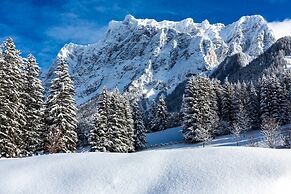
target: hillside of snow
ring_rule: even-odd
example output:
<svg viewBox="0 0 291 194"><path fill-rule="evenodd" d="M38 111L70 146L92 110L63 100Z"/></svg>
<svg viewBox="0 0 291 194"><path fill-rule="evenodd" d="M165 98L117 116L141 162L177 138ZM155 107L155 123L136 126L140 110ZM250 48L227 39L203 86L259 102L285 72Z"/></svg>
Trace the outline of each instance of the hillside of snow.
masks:
<svg viewBox="0 0 291 194"><path fill-rule="evenodd" d="M263 17L258 15L250 16L244 16L234 23L227 25L219 23L215 24L211 24L206 20L201 23L196 23L190 18L178 22L168 21L164 21L158 22L152 19L137 19L128 14L123 21L113 21L109 23L107 31L105 35L98 43L90 45L78 45L71 43L64 46L59 52L57 57L63 57L68 64L76 88L77 96L77 103L82 104L97 95L104 86L110 89L117 87L121 91L129 91L134 97L138 96L142 96L146 98L154 98L158 93L162 92L169 94L175 89L177 85L185 80L190 74L207 74L228 56L237 53L244 53L246 59L249 60L253 59L263 52L273 44L275 40L274 36ZM45 84L48 87L53 76L53 71L57 65L56 61L51 67L45 78Z"/></svg>
<svg viewBox="0 0 291 194"><path fill-rule="evenodd" d="M128 154L108 153L90 153L68 154L58 154L20 159L0 159L0 193L7 194L19 194L23 193L36 194L61 194L65 193L76 194L103 194L101 193L119 194L168 193L230 194L289 194L291 190L290 184L291 180L291 154L290 150L276 150L261 148L225 147L215 148L205 147L207 148L184 148L165 150L152 150Z"/></svg>

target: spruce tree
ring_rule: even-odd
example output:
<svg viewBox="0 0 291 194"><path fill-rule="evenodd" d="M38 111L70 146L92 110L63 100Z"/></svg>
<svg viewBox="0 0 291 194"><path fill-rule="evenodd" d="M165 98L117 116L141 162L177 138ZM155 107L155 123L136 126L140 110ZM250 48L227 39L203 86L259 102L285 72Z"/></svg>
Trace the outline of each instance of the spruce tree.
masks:
<svg viewBox="0 0 291 194"><path fill-rule="evenodd" d="M112 131L109 124L109 116L110 100L110 95L107 89L105 88L104 87L101 93L98 97L97 106L97 111L95 115L94 116L94 127L91 131L90 133L89 142L91 146L91 150L94 151L98 151L105 152L109 151L112 146Z"/></svg>
<svg viewBox="0 0 291 194"><path fill-rule="evenodd" d="M152 120L150 121L151 125L150 127L151 131L160 131L166 129L167 125L167 117L168 115L166 103L163 95L161 95L156 103L153 105L151 114L152 116Z"/></svg>
<svg viewBox="0 0 291 194"><path fill-rule="evenodd" d="M134 127L135 143L135 148L136 150L140 150L146 147L146 137L145 133L146 131L144 121L145 120L143 107L141 105L139 101L136 100L132 102L132 115L134 123Z"/></svg>
<svg viewBox="0 0 291 194"><path fill-rule="evenodd" d="M110 93L105 88L101 93L98 98L97 112L95 116L95 124L94 129L91 130L90 137L89 141L90 141L92 151L111 152L134 152L134 127L130 105L127 99L123 96L116 90Z"/></svg>
<svg viewBox="0 0 291 194"><path fill-rule="evenodd" d="M234 95L232 95L231 102L232 106L231 107L231 114L232 119L230 124L233 129L235 123L237 123L239 118L238 117L239 113L243 110L243 103L241 99L241 83L239 82L235 84L234 85Z"/></svg>
<svg viewBox="0 0 291 194"><path fill-rule="evenodd" d="M233 104L234 92L234 88L232 84L226 79L223 86L223 90L221 106L222 113L221 117L224 122L224 123L228 125L228 127L231 127L234 119L234 114L233 109L234 111Z"/></svg>
<svg viewBox="0 0 291 194"><path fill-rule="evenodd" d="M212 82L215 94L217 110L217 114L218 114L220 121L222 118L221 119L222 115L222 104L223 92L223 88L220 81L215 79L213 80L212 81Z"/></svg>
<svg viewBox="0 0 291 194"><path fill-rule="evenodd" d="M252 82L251 82L248 88L249 98L249 100L246 107L247 107L248 117L249 115L251 129L259 129L260 125L260 103L258 94L257 90Z"/></svg>
<svg viewBox="0 0 291 194"><path fill-rule="evenodd" d="M265 75L263 75L260 80L259 85L260 83L260 106L261 120L263 120L271 117L271 110L270 95L271 90L269 82L270 82Z"/></svg>
<svg viewBox="0 0 291 194"><path fill-rule="evenodd" d="M47 129L46 146L47 151L51 153L64 152L73 152L76 150L77 140L77 135L75 131L77 125L76 112L76 107L74 98L75 92L71 78L68 71L68 67L65 63L63 59L59 59L59 65L55 71L56 77L52 82L49 95L46 104L46 108L45 112Z"/></svg>
<svg viewBox="0 0 291 194"><path fill-rule="evenodd" d="M111 122L112 132L112 140L113 144L110 151L115 152L130 152L134 151L134 135L133 122L131 110L130 105L127 99L119 93L117 89L116 89L112 92L111 96L111 100L109 112L110 113L109 118L109 122Z"/></svg>
<svg viewBox="0 0 291 194"><path fill-rule="evenodd" d="M44 109L44 99L43 92L44 90L42 86L41 80L39 79L40 71L35 59L33 55L29 54L27 60L24 66L25 67L23 75L25 79L24 90L24 104L25 110L26 124L24 125L25 133L23 138L25 142L25 149L27 154L31 155L38 150L42 150L44 145L43 146L43 141L45 137L44 124L44 117L43 113Z"/></svg>
<svg viewBox="0 0 291 194"><path fill-rule="evenodd" d="M0 53L0 157L12 157L21 156L24 152L22 136L23 138L23 131L22 127L25 123L24 112L24 108L22 102L21 97L23 90L22 88L23 82L21 75L21 65L23 64L23 60L20 56L20 51L17 50L13 41L12 38L8 38L4 44L4 51Z"/></svg>
<svg viewBox="0 0 291 194"><path fill-rule="evenodd" d="M269 84L271 90L270 91L270 100L269 98L271 105L270 109L271 111L271 117L275 119L279 124L283 124L286 117L286 106L287 108L286 100L283 93L283 89L278 78L275 74L271 74L270 78L269 76L270 81Z"/></svg>
<svg viewBox="0 0 291 194"><path fill-rule="evenodd" d="M286 100L287 106L285 107L286 109L287 114L286 121L288 123L290 123L291 121L291 69L290 71L289 69L285 71L282 76L280 80L283 88L284 93Z"/></svg>
<svg viewBox="0 0 291 194"><path fill-rule="evenodd" d="M182 132L184 137L187 142L192 143L199 141L206 143L211 140L211 137L215 129L218 120L218 116L216 111L214 111L218 108L213 106L217 105L212 101L214 100L213 95L214 89L211 80L208 78L199 76L195 77L192 77L188 80L183 98L182 110L183 118L183 128Z"/></svg>

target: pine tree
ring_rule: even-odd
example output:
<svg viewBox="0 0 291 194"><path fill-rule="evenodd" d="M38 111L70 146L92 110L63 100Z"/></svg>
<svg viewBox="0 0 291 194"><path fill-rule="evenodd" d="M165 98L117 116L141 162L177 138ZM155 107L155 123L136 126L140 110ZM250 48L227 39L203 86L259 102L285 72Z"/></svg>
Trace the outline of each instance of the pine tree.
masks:
<svg viewBox="0 0 291 194"><path fill-rule="evenodd" d="M117 89L110 93L104 88L98 99L97 113L95 116L95 126L93 130L91 130L90 137L89 141L90 141L92 151L111 152L134 152L134 128L131 109L128 100L119 93Z"/></svg>
<svg viewBox="0 0 291 194"><path fill-rule="evenodd" d="M46 140L46 148L50 153L65 152L74 152L76 149L77 139L77 135L75 131L77 124L76 113L76 109L74 97L75 93L72 80L71 79L68 71L68 67L65 63L63 59L59 59L59 65L55 71L56 77L52 82L49 95L47 100L45 113L46 115L46 120L47 128L48 132Z"/></svg>
<svg viewBox="0 0 291 194"><path fill-rule="evenodd" d="M231 114L232 119L231 122L231 127L234 127L234 124L238 122L239 117L238 116L241 111L242 111L243 107L243 103L241 99L241 85L239 81L238 83L234 84L234 95L232 95L231 101L232 106L231 107L232 111L231 109L232 116Z"/></svg>
<svg viewBox="0 0 291 194"><path fill-rule="evenodd" d="M132 112L134 124L135 145L135 149L138 150L145 148L146 144L146 138L145 133L146 131L144 121L145 117L144 116L144 111L139 101L136 100L132 102Z"/></svg>
<svg viewBox="0 0 291 194"><path fill-rule="evenodd" d="M23 75L25 79L24 90L24 100L26 123L24 126L25 132L23 139L24 139L26 148L25 149L28 155L32 155L34 153L38 150L43 150L43 141L45 137L44 125L44 117L43 113L44 109L44 98L43 93L44 89L43 89L41 81L39 78L40 73L39 68L33 55L29 54L27 60L24 66L25 67Z"/></svg>
<svg viewBox="0 0 291 194"><path fill-rule="evenodd" d="M183 128L182 132L184 137L187 142L192 143L199 141L203 141L203 145L212 139L211 137L215 129L218 120L218 116L216 111L214 111L218 109L214 106L213 99L214 101L213 95L214 89L211 80L208 78L198 76L196 77L192 77L188 80L183 98L182 110L183 118Z"/></svg>
<svg viewBox="0 0 291 194"><path fill-rule="evenodd" d="M245 108L247 109L247 107L250 101L250 95L248 90L249 88L249 84L247 84L244 82L241 83L240 98L242 103Z"/></svg>
<svg viewBox="0 0 291 194"><path fill-rule="evenodd" d="M271 89L269 88L270 86L269 82L266 76L264 75L263 75L260 80L260 104L261 120L272 117L271 116L271 108L270 97L270 93Z"/></svg>
<svg viewBox="0 0 291 194"><path fill-rule="evenodd" d="M110 97L108 90L105 88L103 88L102 93L98 96L97 107L97 112L94 116L94 128L91 130L89 140L91 146L91 150L94 151L99 151L104 152L109 151L112 146L112 132L110 128L108 119L109 119Z"/></svg>
<svg viewBox="0 0 291 194"><path fill-rule="evenodd" d="M22 139L23 135L23 131L21 127L25 124L24 111L23 113L24 108L20 97L21 97L23 91L22 88L22 83L21 70L20 68L23 63L23 61L20 55L20 51L17 50L11 37L5 41L4 48L4 52L1 51L0 56L0 157L11 157L22 156L23 152L23 143Z"/></svg>
<svg viewBox="0 0 291 194"><path fill-rule="evenodd" d="M279 122L279 124L283 124L286 117L286 109L287 105L285 97L284 99L283 89L278 78L275 74L271 74L270 78L270 82L269 82L271 90L270 93L270 100L269 98L271 105L270 109L271 111L271 117L275 119L275 120Z"/></svg>
<svg viewBox="0 0 291 194"><path fill-rule="evenodd" d="M238 139L242 131L247 131L251 128L250 121L250 120L247 114L245 109L244 109L242 105L240 111L237 112L235 116L235 120L233 124L231 132L236 136L237 142L237 146L238 144Z"/></svg>
<svg viewBox="0 0 291 194"><path fill-rule="evenodd" d="M134 135L133 122L131 110L130 105L127 99L123 96L116 89L112 92L111 97L111 102L109 112L110 113L109 118L109 122L111 122L112 132L112 138L113 144L110 151L113 152L133 152L134 150Z"/></svg>
<svg viewBox="0 0 291 194"><path fill-rule="evenodd" d="M281 125L284 125L290 123L290 109L291 105L290 100L291 78L291 74L290 70L287 70L282 73L278 77L280 84L282 92L278 95L280 95L280 108L281 112L280 117L280 121Z"/></svg>
<svg viewBox="0 0 291 194"><path fill-rule="evenodd" d="M222 104L223 92L223 88L220 81L218 80L212 80L213 84L213 86L215 94L217 110L217 114L218 114L220 120L223 118L221 118L222 116Z"/></svg>
<svg viewBox="0 0 291 194"><path fill-rule="evenodd" d="M250 121L250 123L251 129L256 130L254 129L259 129L260 125L260 103L258 94L256 89L252 82L251 82L249 86L247 92L248 90L249 96L249 100L246 107Z"/></svg>
<svg viewBox="0 0 291 194"><path fill-rule="evenodd" d="M229 83L227 79L226 79L223 86L223 91L221 107L222 113L221 117L224 122L228 123L228 126L232 126L232 125L234 118L233 107L234 89L233 85Z"/></svg>
<svg viewBox="0 0 291 194"><path fill-rule="evenodd" d="M279 79L276 75L272 73L268 77L264 76L261 78L260 83L260 98L261 116L261 120L263 120L266 118L272 118L276 120L279 124L280 125L285 124L287 121L288 114L287 99L286 93L287 93L282 86Z"/></svg>
<svg viewBox="0 0 291 194"><path fill-rule="evenodd" d="M151 125L150 127L151 131L160 131L166 129L167 125L167 114L168 116L167 107L163 95L161 95L158 100L158 102L153 105L151 115L152 113L152 121L150 121Z"/></svg>

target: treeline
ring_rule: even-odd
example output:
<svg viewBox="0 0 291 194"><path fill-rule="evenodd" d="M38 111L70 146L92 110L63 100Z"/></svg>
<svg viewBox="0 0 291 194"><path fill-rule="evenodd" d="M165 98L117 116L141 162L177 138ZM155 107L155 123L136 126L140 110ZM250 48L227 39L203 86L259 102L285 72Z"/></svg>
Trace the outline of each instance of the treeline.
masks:
<svg viewBox="0 0 291 194"><path fill-rule="evenodd" d="M231 83L225 80L224 84L206 77L196 76L189 78L184 94L181 113L169 113L162 94L146 113L141 102L136 99L131 99L126 95L121 94L117 89L109 92L105 87L98 97L93 129L90 131L89 140L91 151L112 152L132 152L146 148L145 133L158 131L183 124L182 132L186 142L191 143L201 142L206 143L211 140L214 136L232 133L238 137L243 130L263 129L271 148L275 146L273 140L276 135L277 126L290 123L291 117L291 75L290 70L278 73L270 73L262 77L255 83ZM78 137L76 130L78 123L76 114L77 110L74 97L75 93L73 83L68 72L68 68L63 59L58 59L58 65L55 71L55 77L51 83L48 97L44 98L44 91L40 78L40 70L35 58L30 54L26 58L22 58L12 39L8 37L0 50L0 157L21 157L44 153L75 152L77 147Z"/></svg>
<svg viewBox="0 0 291 194"><path fill-rule="evenodd" d="M243 82L231 83L226 80L223 85L217 80L213 80L206 77L198 76L191 77L188 81L183 99L182 111L183 121L183 135L186 141L190 143L201 142L206 143L210 141L214 136L232 133L238 137L242 131L253 130L257 129L272 130L278 126L290 123L291 115L290 109L291 103L291 72L288 70L278 73L270 73L261 77L255 84L251 82L247 83Z"/></svg>
<svg viewBox="0 0 291 194"><path fill-rule="evenodd" d="M3 44L3 49L0 49L0 157L22 157L48 153L58 153L63 152L68 153L76 151L78 140L78 136L76 130L78 123L76 114L77 110L74 97L75 93L74 87L68 71L68 67L65 63L63 59L58 59L58 65L54 73L55 77L51 82L48 98L45 98L44 91L41 80L39 78L41 72L34 56L30 54L27 58L22 58L12 39L8 38ZM131 152L145 148L145 120L144 111L140 103L136 100L130 101L116 90L110 92L104 88L103 92L99 95L98 100L97 113L95 116L94 124L95 128L91 132L90 137L91 151L119 152Z"/></svg>
<svg viewBox="0 0 291 194"><path fill-rule="evenodd" d="M44 91L40 78L39 80L40 72L39 67L34 56L30 54L27 58L20 57L20 51L16 49L15 45L12 39L8 38L4 43L0 52L0 157L21 157L43 153L72 152L76 150L77 136L75 129L77 125L75 101L73 97L75 92L74 91L73 84L69 75L67 65L60 58L59 64L55 72L56 77L52 82L47 101L44 97Z"/></svg>

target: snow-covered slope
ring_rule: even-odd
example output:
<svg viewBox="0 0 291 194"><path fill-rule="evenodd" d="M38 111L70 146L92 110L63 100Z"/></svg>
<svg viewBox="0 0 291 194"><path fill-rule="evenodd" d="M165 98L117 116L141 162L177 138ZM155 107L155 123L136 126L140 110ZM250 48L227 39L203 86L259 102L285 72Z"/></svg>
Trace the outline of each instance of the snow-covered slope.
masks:
<svg viewBox="0 0 291 194"><path fill-rule="evenodd" d="M77 92L77 100L78 104L84 103L97 94L105 86L110 89L116 87L123 91L129 90L133 95L148 97L153 97L160 92L171 93L178 84L185 80L188 75L195 74L207 73L215 67L228 56L239 52L243 52L247 59L251 60L260 54L273 44L275 40L274 36L266 21L260 16L244 16L237 21L226 26L220 23L216 24L211 24L206 20L201 23L196 23L190 18L178 22L166 21L158 22L152 19L136 19L132 16L128 14L123 21L114 21L110 22L107 32L103 39L99 42L95 44L83 46L70 43L64 46L59 53L57 57L63 57L68 63L73 77ZM52 72L56 65L54 62L47 75L45 83L48 86L52 77Z"/></svg>
<svg viewBox="0 0 291 194"><path fill-rule="evenodd" d="M291 154L290 150L275 150L260 148L248 148L225 147L221 148L195 148L163 150L154 150L128 154L91 153L71 154L59 154L21 159L0 159L0 193L7 194L62 194L66 193L71 194L100 194L104 193L117 194L132 194L175 193L184 194L188 193L211 194L289 194L291 190L290 186L291 178Z"/></svg>

